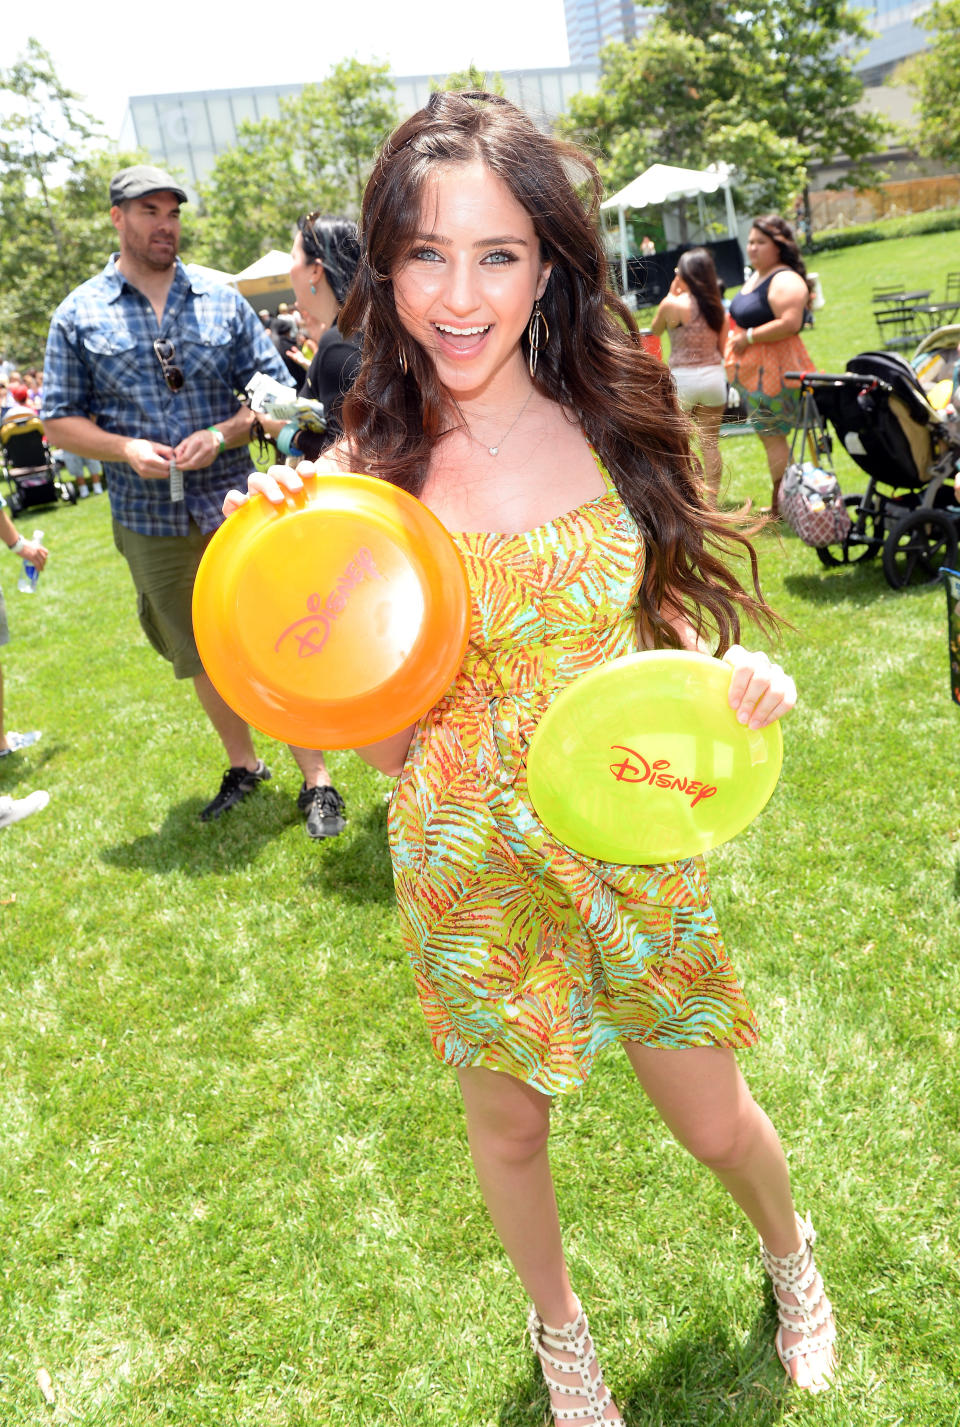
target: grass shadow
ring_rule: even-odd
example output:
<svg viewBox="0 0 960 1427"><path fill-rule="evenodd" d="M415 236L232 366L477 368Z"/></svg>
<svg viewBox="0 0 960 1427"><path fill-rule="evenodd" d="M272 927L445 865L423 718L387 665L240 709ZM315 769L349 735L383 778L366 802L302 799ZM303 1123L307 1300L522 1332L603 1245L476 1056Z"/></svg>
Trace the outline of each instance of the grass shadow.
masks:
<svg viewBox="0 0 960 1427"><path fill-rule="evenodd" d="M381 800L367 808L360 820L348 820L346 831L338 837L321 842L322 854L310 867L301 884L306 889L323 894L335 894L346 902L356 905L375 903L391 904L395 897L386 826L386 802Z"/></svg>
<svg viewBox="0 0 960 1427"><path fill-rule="evenodd" d="M48 743L41 748L37 745L33 745L27 750L14 752L0 759L0 792L6 792L26 780L37 786L44 769L59 755L67 751L70 745L64 743Z"/></svg>
<svg viewBox="0 0 960 1427"><path fill-rule="evenodd" d="M678 1336L662 1349L642 1376L620 1397L619 1404L629 1427L664 1427L668 1424L691 1427L719 1421L753 1427L771 1427L781 1420L789 1401L785 1378L771 1348L774 1331L773 1313L761 1307L748 1336L736 1345L731 1341L728 1325L718 1320L703 1324L698 1332Z"/></svg>
<svg viewBox="0 0 960 1427"><path fill-rule="evenodd" d="M783 581L785 589L792 595L812 605L837 605L843 603L859 608L876 603L879 597L887 600L900 597L901 593L890 588L876 562L861 565L840 567L834 570L821 569L821 573L799 574L786 574Z"/></svg>
<svg viewBox="0 0 960 1427"><path fill-rule="evenodd" d="M258 789L259 796L210 823L201 824L198 816L206 800L199 797L187 799L169 808L160 827L156 830L101 850L102 861L123 870L152 872L162 874L178 871L197 878L219 873L227 874L254 862L262 846L298 818L295 801Z"/></svg>

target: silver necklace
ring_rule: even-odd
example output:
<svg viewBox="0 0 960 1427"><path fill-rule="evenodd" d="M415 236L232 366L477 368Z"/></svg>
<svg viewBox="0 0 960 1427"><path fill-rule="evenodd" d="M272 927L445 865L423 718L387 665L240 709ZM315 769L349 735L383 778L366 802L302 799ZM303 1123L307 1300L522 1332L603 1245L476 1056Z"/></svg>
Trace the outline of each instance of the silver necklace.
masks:
<svg viewBox="0 0 960 1427"><path fill-rule="evenodd" d="M525 411L532 397L534 389L532 385L524 402L510 426L497 443L486 447L490 456L497 457L502 446L517 424ZM473 434L468 424L464 418L463 425L469 439L479 446L486 446L483 442L479 441Z"/></svg>

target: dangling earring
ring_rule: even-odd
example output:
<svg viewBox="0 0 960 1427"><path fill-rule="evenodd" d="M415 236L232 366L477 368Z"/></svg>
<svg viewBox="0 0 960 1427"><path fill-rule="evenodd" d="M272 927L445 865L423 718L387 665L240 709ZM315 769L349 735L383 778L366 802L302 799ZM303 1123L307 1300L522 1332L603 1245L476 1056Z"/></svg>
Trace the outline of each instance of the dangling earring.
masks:
<svg viewBox="0 0 960 1427"><path fill-rule="evenodd" d="M317 288L315 284L311 283L310 286L310 292L315 296L317 292Z"/></svg>
<svg viewBox="0 0 960 1427"><path fill-rule="evenodd" d="M536 298L527 331L529 346L528 362L531 379L535 378L538 364L539 352L547 343L550 335L548 323L540 307L539 299Z"/></svg>
<svg viewBox="0 0 960 1427"><path fill-rule="evenodd" d="M405 352L401 343L398 343L398 357L401 374L406 375L408 371L408 364Z"/></svg>

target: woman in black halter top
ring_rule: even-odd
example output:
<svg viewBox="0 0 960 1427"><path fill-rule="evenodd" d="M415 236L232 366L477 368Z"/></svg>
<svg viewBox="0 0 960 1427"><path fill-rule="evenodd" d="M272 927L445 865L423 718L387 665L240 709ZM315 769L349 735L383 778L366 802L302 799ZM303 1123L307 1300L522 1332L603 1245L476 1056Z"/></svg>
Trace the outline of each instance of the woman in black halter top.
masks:
<svg viewBox="0 0 960 1427"><path fill-rule="evenodd" d="M785 372L814 370L814 365L800 337L810 292L792 228L777 214L755 219L747 241L747 257L754 271L730 306L730 327L725 350L727 374L747 400L750 416L765 448L772 484L772 511L776 514L780 482L789 460L788 436L797 422L799 396L796 384L785 382Z"/></svg>

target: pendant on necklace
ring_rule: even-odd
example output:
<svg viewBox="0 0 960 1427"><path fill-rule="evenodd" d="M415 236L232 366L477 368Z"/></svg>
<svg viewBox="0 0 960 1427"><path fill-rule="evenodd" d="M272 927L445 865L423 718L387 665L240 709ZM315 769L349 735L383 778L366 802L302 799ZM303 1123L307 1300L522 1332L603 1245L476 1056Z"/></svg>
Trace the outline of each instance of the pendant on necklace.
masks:
<svg viewBox="0 0 960 1427"><path fill-rule="evenodd" d="M489 454L495 458L498 454L499 450L499 446L493 446L488 448Z"/></svg>

